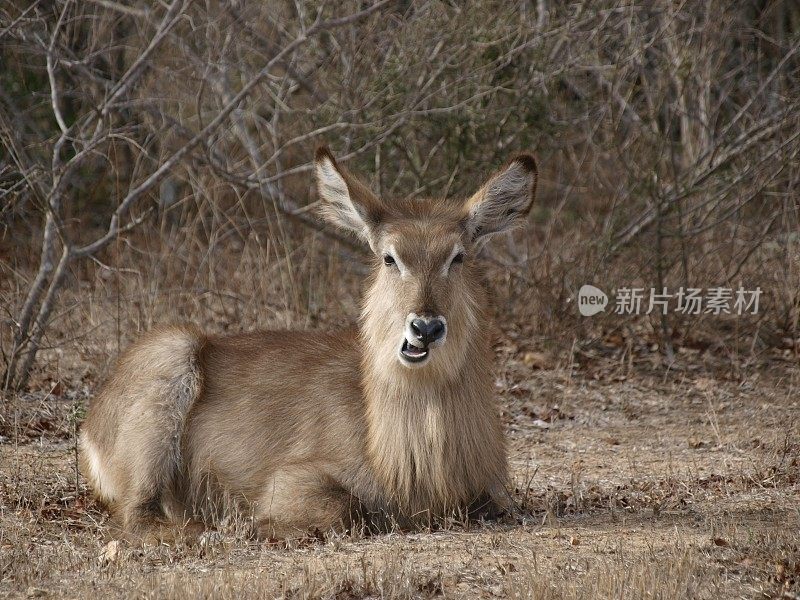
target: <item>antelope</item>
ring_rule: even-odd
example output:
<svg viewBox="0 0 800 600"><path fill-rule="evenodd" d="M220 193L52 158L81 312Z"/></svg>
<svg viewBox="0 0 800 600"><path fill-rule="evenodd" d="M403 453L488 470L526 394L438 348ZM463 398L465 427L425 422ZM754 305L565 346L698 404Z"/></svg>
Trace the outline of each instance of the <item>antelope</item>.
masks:
<svg viewBox="0 0 800 600"><path fill-rule="evenodd" d="M501 511L508 506L506 441L493 394L492 327L479 252L489 238L523 223L533 202L538 177L534 157L521 153L496 172L469 199L406 199L389 202L379 198L338 163L328 148L317 149L315 167L322 216L367 244L374 256L358 325L336 331L262 331L229 335L207 335L192 325L160 327L143 336L121 355L113 373L91 404L80 434L80 466L97 499L108 506L124 531L136 536L189 523L205 528L221 496L247 509L259 537L276 538L347 529L357 524L400 523L410 526L458 511L469 515Z"/></svg>

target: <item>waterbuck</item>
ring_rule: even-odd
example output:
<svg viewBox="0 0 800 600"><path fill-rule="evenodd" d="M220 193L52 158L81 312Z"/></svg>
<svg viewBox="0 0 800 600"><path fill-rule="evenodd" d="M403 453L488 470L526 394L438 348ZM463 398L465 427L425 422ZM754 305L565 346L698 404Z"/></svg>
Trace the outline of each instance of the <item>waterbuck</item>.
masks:
<svg viewBox="0 0 800 600"><path fill-rule="evenodd" d="M491 327L478 252L489 237L522 223L532 204L537 180L536 161L528 154L514 157L466 201L414 199L384 202L338 164L327 148L316 153L315 169L323 215L334 224L358 236L371 248L374 259L358 326L332 332L266 331L219 336L205 334L191 326L162 327L144 336L122 355L111 378L90 406L80 436L81 468L98 498L110 506L127 532L136 535L166 530L190 521L201 527L223 497L245 508L263 537L281 537L353 526L354 520L371 525L386 519L411 525L438 516L506 505L507 456L503 430L493 396Z"/></svg>

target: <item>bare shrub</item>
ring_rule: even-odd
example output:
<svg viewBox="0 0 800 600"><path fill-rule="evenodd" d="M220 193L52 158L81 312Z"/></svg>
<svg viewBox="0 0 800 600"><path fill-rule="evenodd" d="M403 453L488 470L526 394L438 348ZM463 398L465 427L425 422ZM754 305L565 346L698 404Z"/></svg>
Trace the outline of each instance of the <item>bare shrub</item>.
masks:
<svg viewBox="0 0 800 600"><path fill-rule="evenodd" d="M345 140L338 150L360 170L377 172L375 186L384 196L462 195L486 174L481 171L515 150L533 149L544 166L534 233L493 244L486 257L515 268L511 278L492 282L507 312L532 335L563 350L601 351L608 336L622 335L629 347L656 348L669 366L681 362L681 348L702 345L746 363L771 352L797 352L800 276L798 272L798 68L797 9L787 3L731 7L724 3L575 3L482 1L471 5L426 1L362 4L176 2L160 5L58 1L48 4L11 3L2 9L3 85L0 93L2 276L4 389L24 387L39 351L116 338L166 319L191 318L246 327L273 324L305 326L353 315L360 248L318 228L308 175L313 145L322 139ZM757 318L604 315L584 321L571 302L579 285L593 281L602 287L759 286L766 292Z"/></svg>

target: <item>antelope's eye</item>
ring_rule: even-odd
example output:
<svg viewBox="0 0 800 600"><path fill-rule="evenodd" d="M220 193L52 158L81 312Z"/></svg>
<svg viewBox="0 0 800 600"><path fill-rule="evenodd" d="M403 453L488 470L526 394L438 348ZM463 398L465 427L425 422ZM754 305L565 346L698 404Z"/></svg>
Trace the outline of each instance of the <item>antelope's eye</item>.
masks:
<svg viewBox="0 0 800 600"><path fill-rule="evenodd" d="M463 263L464 259L464 253L460 252L454 256L451 262L451 265L459 264Z"/></svg>
<svg viewBox="0 0 800 600"><path fill-rule="evenodd" d="M383 261L386 266L391 266L396 265L396 263L395 258L388 254L383 255Z"/></svg>

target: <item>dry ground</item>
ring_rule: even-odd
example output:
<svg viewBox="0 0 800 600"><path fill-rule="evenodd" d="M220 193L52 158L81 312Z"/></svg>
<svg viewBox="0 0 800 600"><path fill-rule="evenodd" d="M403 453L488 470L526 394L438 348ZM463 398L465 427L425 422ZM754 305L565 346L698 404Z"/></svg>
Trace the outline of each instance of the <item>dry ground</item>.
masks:
<svg viewBox="0 0 800 600"><path fill-rule="evenodd" d="M255 543L233 526L199 544L139 548L108 543L107 516L87 498L84 481L75 479L74 431L93 384L76 382L54 384L6 403L0 448L0 597L50 597L316 597L707 598L800 598L800 407L797 364L778 363L735 381L701 370L663 372L612 364L559 365L539 353L523 352L510 340L497 348L503 369L496 382L510 438L517 511L500 523L453 526L441 531L403 532L365 538L342 536L281 547Z"/></svg>

